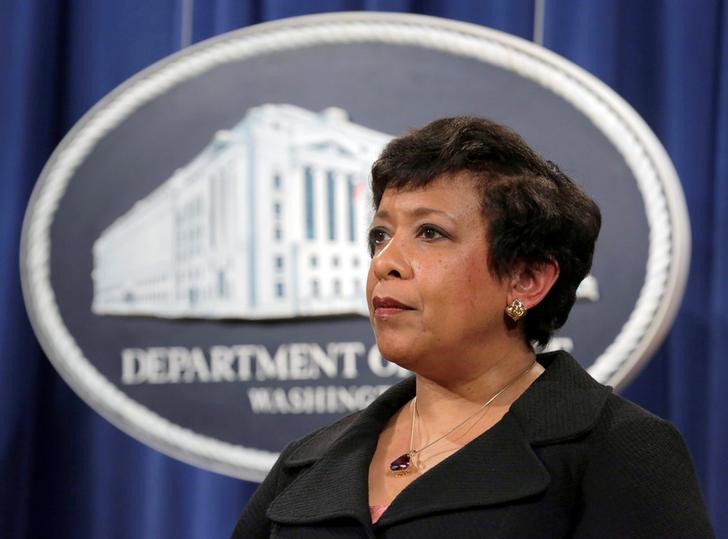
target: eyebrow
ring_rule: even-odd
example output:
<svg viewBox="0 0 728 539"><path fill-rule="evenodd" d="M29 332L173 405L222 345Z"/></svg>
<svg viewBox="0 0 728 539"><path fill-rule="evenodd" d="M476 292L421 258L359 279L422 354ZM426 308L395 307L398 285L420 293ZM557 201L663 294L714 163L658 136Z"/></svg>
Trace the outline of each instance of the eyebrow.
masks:
<svg viewBox="0 0 728 539"><path fill-rule="evenodd" d="M422 217L434 214L442 216L454 222L455 218L449 213L439 209L424 207L419 207L406 211L406 214L411 217ZM386 210L379 210L374 214L373 218L389 219L392 215Z"/></svg>

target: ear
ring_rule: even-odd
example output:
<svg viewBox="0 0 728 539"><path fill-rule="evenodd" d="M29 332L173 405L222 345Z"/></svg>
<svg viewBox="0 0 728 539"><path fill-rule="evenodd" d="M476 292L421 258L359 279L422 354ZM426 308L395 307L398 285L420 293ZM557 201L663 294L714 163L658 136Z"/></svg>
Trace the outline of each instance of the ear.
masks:
<svg viewBox="0 0 728 539"><path fill-rule="evenodd" d="M520 266L511 281L511 285L507 300L509 304L515 299L519 299L524 305L526 309L531 309L540 303L552 288L559 275L559 264L554 260L550 260L538 265L528 265L524 264Z"/></svg>

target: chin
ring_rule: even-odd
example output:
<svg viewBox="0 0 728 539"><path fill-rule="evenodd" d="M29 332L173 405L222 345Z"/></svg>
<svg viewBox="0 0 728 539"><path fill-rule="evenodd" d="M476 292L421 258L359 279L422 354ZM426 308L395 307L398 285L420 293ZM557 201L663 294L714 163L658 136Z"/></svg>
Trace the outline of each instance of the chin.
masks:
<svg viewBox="0 0 728 539"><path fill-rule="evenodd" d="M380 342L378 339L377 345L383 359L409 370L413 370L412 366L417 363L419 356L413 346L402 343Z"/></svg>

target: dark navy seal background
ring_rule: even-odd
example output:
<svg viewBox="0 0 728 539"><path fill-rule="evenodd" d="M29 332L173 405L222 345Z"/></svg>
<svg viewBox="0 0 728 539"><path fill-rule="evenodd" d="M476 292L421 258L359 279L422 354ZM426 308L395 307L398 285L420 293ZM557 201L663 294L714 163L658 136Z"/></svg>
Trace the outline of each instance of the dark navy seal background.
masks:
<svg viewBox="0 0 728 539"><path fill-rule="evenodd" d="M0 289L0 537L202 537L226 536L255 485L196 469L143 446L102 419L72 392L43 356L28 323L20 294L17 259L20 225L28 197L41 168L60 139L96 101L139 70L193 42L254 23L313 12L360 9L389 9L447 17L490 26L530 40L534 31L534 1L363 2L337 1L303 3L278 1L246 2L169 0L161 3L96 1L58 2L1 0L0 11L2 138L1 152L0 247L3 251ZM545 3L544 45L588 70L614 88L642 115L671 154L685 191L693 229L693 255L685 300L666 342L624 394L679 427L690 446L719 538L728 536L728 424L723 417L728 401L728 368L723 351L728 324L728 73L727 12L723 0L636 2L605 0L579 3L553 0ZM368 50L377 70L399 70L401 75L356 81L356 73L346 73L345 51L295 51L271 67L262 59L248 61L245 70L217 69L208 76L220 78L222 88L247 88L246 92L224 92L223 108L167 116L165 100L150 104L145 114L161 114L175 125L145 125L147 136L166 150L142 157L143 139L138 140L139 153L112 154L121 137L140 132L133 116L83 167L106 166L107 181L121 182L126 188L109 199L82 169L60 206L52 236L74 239L53 247L53 283L65 321L73 335L85 334L80 345L88 357L112 347L118 324L141 325L141 321L96 318L77 306L91 304L89 246L103 229L203 147L216 129L233 126L250 106L264 102L288 102L316 110L335 104L349 111L352 121L393 134L441 115L460 113L483 114L512 125L543 153L584 184L605 207L624 209L607 216L594 270L605 302L633 296L628 275L644 263L645 223L624 220L638 211L641 197L625 195L622 169L615 170L609 147L590 130L573 130L573 111L557 100L535 99L528 88L510 97L512 104L491 110L486 89L507 83L508 73L472 69L472 82L446 76L456 64L438 64L436 73L417 63L421 53L407 48L383 58ZM248 331L265 340L296 332L295 324L267 325L262 338L259 325L230 325L190 321L207 328L211 344L246 343ZM318 341L341 340L342 332L366 332L366 320L353 318L319 323ZM168 322L144 320L144 327L154 326L155 343L167 330L170 345L185 344L177 326ZM581 304L562 333L575 336L591 315L590 304ZM296 93L285 87L264 95L255 90L292 76L298 68ZM415 89L407 85L400 59L409 71L428 78ZM118 357L109 357L103 372L118 380ZM601 336L607 343L618 329L607 320ZM576 170L585 151L590 156L591 170ZM71 218L79 204L85 204L83 220ZM197 92L193 81L174 91ZM357 96L376 91L375 100L359 100ZM595 351L576 351L585 362ZM248 68L257 78L242 81ZM199 101L215 101L215 95L203 95ZM154 398L140 390L135 399ZM144 332L133 331L144 347ZM233 410L225 421L236 421Z"/></svg>
<svg viewBox="0 0 728 539"><path fill-rule="evenodd" d="M328 342L364 341L367 349L374 343L368 321L362 316L273 322L176 321L95 315L88 309L92 302L92 245L105 229L174 172L191 161L219 129L235 126L250 108L267 103L290 103L316 112L333 105L347 110L353 122L387 133L400 133L440 117L469 114L493 118L515 128L536 148L565 169L592 194L603 209L604 224L593 272L599 283L599 303L580 302L561 334L575 339L574 354L587 368L613 341L631 312L644 280L648 235L642 200L634 179L610 142L568 103L541 87L509 72L471 60L412 47L366 44L322 45L271 54L219 67L185 83L143 107L104 138L76 172L58 208L51 234L51 282L64 322L84 354L113 384L121 381L121 349L194 345L206 350L215 345L262 344L273 354L282 343L317 342L325 349ZM126 394L178 425L221 440L253 448L280 451L288 441L329 423L338 415L252 414L245 391L250 386L390 384L398 380L374 377L361 359L358 378L229 383L151 384L119 386Z"/></svg>

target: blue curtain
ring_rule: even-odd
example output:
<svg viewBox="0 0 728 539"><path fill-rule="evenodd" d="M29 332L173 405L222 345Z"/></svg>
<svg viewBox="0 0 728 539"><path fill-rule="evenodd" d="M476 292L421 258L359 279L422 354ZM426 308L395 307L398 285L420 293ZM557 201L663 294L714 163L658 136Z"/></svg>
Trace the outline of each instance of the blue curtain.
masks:
<svg viewBox="0 0 728 539"><path fill-rule="evenodd" d="M44 163L60 139L95 102L134 73L190 43L258 22L316 12L371 10L421 13L483 24L531 40L537 11L534 0L370 0L321 0L301 3L295 0L163 0L152 2L145 0L0 0L0 375L0 537L106 538L206 538L227 536L255 485L196 469L148 449L110 425L76 397L51 367L34 338L22 304L17 263L21 221L29 195ZM626 392L627 397L677 424L690 446L718 536L728 537L728 427L722 412L728 408L728 362L722 353L728 329L728 13L723 0L590 0L544 0L543 44L598 76L635 107L661 139L676 165L686 194L693 230L693 255L685 300L665 344Z"/></svg>

